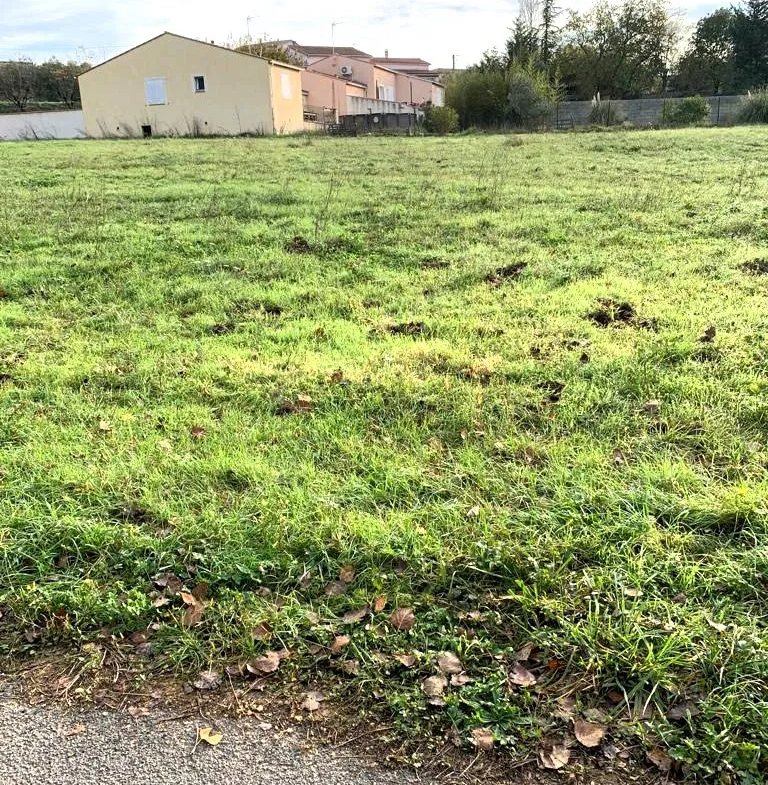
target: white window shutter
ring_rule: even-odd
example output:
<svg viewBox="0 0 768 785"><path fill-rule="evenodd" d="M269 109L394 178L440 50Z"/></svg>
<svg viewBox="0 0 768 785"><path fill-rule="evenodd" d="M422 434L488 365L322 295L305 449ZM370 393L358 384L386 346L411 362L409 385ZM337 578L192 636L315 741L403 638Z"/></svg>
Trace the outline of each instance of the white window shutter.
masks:
<svg viewBox="0 0 768 785"><path fill-rule="evenodd" d="M165 78L147 78L145 81L145 93L147 105L163 105L167 104L166 86L166 82Z"/></svg>
<svg viewBox="0 0 768 785"><path fill-rule="evenodd" d="M290 100L292 96L291 85L291 80L289 74L282 72L281 75L281 88L282 98L286 100Z"/></svg>

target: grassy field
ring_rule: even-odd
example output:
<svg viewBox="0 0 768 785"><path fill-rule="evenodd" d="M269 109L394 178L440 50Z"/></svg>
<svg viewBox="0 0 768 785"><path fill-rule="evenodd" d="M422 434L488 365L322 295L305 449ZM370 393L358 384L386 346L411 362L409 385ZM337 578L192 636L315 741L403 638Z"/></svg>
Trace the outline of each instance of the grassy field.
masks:
<svg viewBox="0 0 768 785"><path fill-rule="evenodd" d="M35 651L50 642L82 643L146 630L154 662L192 674L255 658L251 671L269 670L281 649L278 673L307 680L325 672L337 693L391 717L399 734L451 733L469 747L474 729L489 729L502 753L518 760L570 737L578 717L605 726L604 755L639 745L660 765L694 778L762 782L768 769L768 446L768 138L763 128L496 137L17 143L0 145L0 473L0 641L5 652Z"/></svg>

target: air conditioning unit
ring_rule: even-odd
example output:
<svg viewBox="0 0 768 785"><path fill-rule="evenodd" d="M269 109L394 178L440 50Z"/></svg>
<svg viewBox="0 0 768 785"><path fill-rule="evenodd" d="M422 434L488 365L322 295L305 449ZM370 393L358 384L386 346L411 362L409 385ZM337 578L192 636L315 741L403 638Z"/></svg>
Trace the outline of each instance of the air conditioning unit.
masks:
<svg viewBox="0 0 768 785"><path fill-rule="evenodd" d="M351 76L353 71L352 67L348 65L341 65L339 70L341 76Z"/></svg>

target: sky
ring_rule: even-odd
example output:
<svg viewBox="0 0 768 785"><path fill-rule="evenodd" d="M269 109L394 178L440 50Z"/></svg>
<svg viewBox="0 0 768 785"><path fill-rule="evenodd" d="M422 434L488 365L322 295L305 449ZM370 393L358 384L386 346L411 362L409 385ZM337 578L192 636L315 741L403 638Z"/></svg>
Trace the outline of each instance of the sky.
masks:
<svg viewBox="0 0 768 785"><path fill-rule="evenodd" d="M38 62L52 57L97 63L165 31L221 43L247 36L292 39L304 44L331 45L332 22L340 23L335 27L335 44L342 46L354 46L374 56L409 57L422 57L436 67L450 67L455 54L457 68L475 63L486 49L502 45L517 14L518 0L358 0L353 3L331 3L326 0L286 0L268 3L253 0L67 0L0 0L0 60L28 57ZM677 0L674 7L690 22L727 2L703 3L699 0ZM562 8L585 9L592 0L561 0Z"/></svg>

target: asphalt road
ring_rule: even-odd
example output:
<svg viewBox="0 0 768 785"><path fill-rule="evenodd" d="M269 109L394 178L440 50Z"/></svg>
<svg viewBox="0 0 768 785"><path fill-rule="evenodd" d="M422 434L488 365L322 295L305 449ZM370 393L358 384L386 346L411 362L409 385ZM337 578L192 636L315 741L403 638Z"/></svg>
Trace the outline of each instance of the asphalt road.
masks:
<svg viewBox="0 0 768 785"><path fill-rule="evenodd" d="M153 716L132 719L128 714L93 710L68 710L55 706L29 706L0 687L0 784L13 785L217 785L409 785L418 781L410 772L383 771L372 761L355 757L349 748L304 748L300 739L293 739L299 732L280 734L271 729L261 729L257 721L227 720L215 723L224 736L216 747L200 743L195 747L198 729L208 724L199 718L165 721Z"/></svg>

